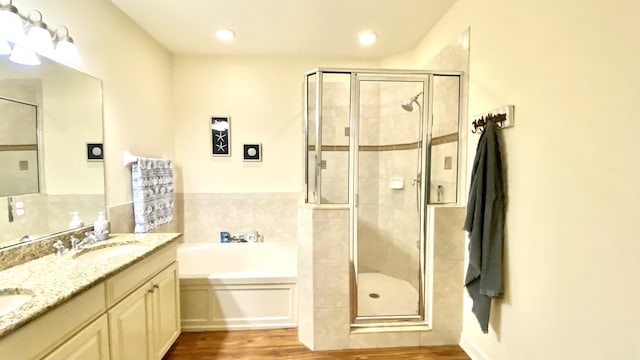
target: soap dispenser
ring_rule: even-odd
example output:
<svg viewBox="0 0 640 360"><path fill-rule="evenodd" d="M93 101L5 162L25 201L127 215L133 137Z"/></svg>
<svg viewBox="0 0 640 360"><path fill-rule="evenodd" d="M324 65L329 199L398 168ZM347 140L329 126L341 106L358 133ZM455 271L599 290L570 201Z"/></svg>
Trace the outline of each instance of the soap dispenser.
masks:
<svg viewBox="0 0 640 360"><path fill-rule="evenodd" d="M97 240L106 240L109 236L109 224L106 219L103 211L99 211L98 216L93 225L94 229L94 234Z"/></svg>
<svg viewBox="0 0 640 360"><path fill-rule="evenodd" d="M71 216L72 214L72 219L69 223L69 229L73 229L82 227L83 225L84 227L84 222L80 219L79 214L77 211L70 212Z"/></svg>

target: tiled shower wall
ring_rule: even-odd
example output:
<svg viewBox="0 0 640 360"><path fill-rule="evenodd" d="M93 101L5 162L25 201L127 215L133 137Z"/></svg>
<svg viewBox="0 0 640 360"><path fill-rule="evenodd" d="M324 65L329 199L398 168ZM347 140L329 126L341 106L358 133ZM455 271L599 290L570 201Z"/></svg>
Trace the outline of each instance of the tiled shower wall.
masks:
<svg viewBox="0 0 640 360"><path fill-rule="evenodd" d="M349 204L349 180L348 176L349 172L349 136L350 92L350 79L348 75L326 75L323 83L322 122L322 158L325 162L326 167L322 170L321 183L322 203L335 204Z"/></svg>
<svg viewBox="0 0 640 360"><path fill-rule="evenodd" d="M385 146L383 151L378 151L377 197L378 227L377 236L380 248L372 249L377 260L377 271L409 282L415 289L419 289L419 250L420 228L417 195L420 185L412 180L418 178L418 168L420 117L419 107L414 104L414 112L407 112L400 107L402 103L422 91L421 83L384 82L380 83L379 110L380 116L378 123L377 144L384 146L394 145L393 150ZM393 178L404 179L404 189L391 189L390 184ZM417 99L423 104L423 96ZM368 242L366 237L363 241Z"/></svg>
<svg viewBox="0 0 640 360"><path fill-rule="evenodd" d="M432 144L430 158L430 192L429 197L431 203L456 203L458 194L458 175L459 113L460 81L458 77L446 76L434 76L433 109Z"/></svg>
<svg viewBox="0 0 640 360"><path fill-rule="evenodd" d="M417 327L392 331L379 329L366 331L351 329L350 288L351 265L349 259L349 211L347 207L333 206L306 206L299 208L298 297L298 337L303 344L313 350L455 344L459 343L462 321L462 301L464 246L465 242L462 226L465 208L455 207L441 207L431 208L435 225L430 236L433 243L433 273L427 284L431 289L428 301L432 304L431 329Z"/></svg>
<svg viewBox="0 0 640 360"><path fill-rule="evenodd" d="M421 172L428 171L431 176L430 203L455 203L457 199L459 84L458 77L436 76L434 80L434 94L432 136L435 140L431 152L431 169L418 169L420 106L424 106L426 95L417 97L420 105L414 104L414 112L406 112L399 106L405 101L422 91L421 83L396 81L378 82L362 82L360 89L359 155L359 174L358 263L360 272L381 272L409 282L418 289L418 241L419 235L418 198L419 184L413 184ZM322 170L322 193L323 203L342 204L348 202L348 137L343 130L349 119L349 83L340 78L325 81L323 85L323 159L326 163L326 168ZM398 178L404 181L404 189L390 189L392 178Z"/></svg>
<svg viewBox="0 0 640 360"><path fill-rule="evenodd" d="M419 231L415 186L410 185L417 176L418 149L419 111L411 113L403 111L399 105L422 90L419 83L379 82L364 82L360 90L360 111L359 138L361 147L358 178L359 184L359 272L381 272L409 281L417 288L418 251L417 242ZM323 88L322 158L326 165L322 172L322 203L348 204L349 138L348 134L349 118L350 92L349 77L342 75L326 75ZM406 187L400 190L392 190L388 187L392 177L404 178ZM389 148L401 144L403 148Z"/></svg>

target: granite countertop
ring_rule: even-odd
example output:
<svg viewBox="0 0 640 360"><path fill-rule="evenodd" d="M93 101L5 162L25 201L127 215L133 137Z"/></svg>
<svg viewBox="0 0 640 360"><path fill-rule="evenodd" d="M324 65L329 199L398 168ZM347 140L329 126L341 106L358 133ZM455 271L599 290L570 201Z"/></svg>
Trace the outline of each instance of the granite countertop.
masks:
<svg viewBox="0 0 640 360"><path fill-rule="evenodd" d="M98 248L111 245L132 243L142 245L131 252L109 258L97 260L79 260L74 258L74 252L68 252L62 256L49 255L0 271L0 293L25 293L33 296L31 300L15 310L0 316L0 338L4 337L93 286L153 253L157 250L179 239L180 233L150 233L148 234L114 234L107 240L99 242L91 246Z"/></svg>

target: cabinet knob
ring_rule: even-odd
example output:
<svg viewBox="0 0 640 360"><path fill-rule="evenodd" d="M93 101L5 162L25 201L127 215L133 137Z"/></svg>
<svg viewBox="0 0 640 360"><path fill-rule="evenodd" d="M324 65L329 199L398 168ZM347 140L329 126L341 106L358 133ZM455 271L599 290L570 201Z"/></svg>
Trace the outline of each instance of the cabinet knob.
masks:
<svg viewBox="0 0 640 360"><path fill-rule="evenodd" d="M153 284L151 288L148 291L148 293L154 293L156 289L159 289L159 284Z"/></svg>

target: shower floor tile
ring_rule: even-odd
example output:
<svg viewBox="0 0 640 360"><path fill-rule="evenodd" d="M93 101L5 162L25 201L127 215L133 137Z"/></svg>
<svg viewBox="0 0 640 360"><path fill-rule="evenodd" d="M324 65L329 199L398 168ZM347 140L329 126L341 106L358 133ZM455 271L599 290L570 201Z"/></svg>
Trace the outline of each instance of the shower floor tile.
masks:
<svg viewBox="0 0 640 360"><path fill-rule="evenodd" d="M358 316L377 316L400 315L413 315L418 314L418 292L409 282L380 273L359 273L358 278Z"/></svg>

